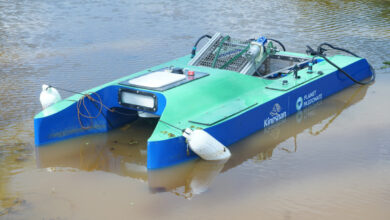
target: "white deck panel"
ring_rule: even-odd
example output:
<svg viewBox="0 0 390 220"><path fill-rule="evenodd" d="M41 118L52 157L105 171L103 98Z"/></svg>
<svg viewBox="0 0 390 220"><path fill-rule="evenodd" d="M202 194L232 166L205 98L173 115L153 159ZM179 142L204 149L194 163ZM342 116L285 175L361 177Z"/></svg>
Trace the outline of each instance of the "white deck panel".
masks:
<svg viewBox="0 0 390 220"><path fill-rule="evenodd" d="M129 80L129 84L136 85L136 86L154 88L159 88L185 79L186 77L185 75L173 73L162 71L157 71L159 72L155 72Z"/></svg>

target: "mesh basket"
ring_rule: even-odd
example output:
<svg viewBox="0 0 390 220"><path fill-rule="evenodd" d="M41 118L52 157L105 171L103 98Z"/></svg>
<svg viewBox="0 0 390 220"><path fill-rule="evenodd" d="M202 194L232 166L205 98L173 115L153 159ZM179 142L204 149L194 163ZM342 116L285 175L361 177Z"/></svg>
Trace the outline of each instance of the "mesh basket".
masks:
<svg viewBox="0 0 390 220"><path fill-rule="evenodd" d="M245 52L248 50L250 42L249 40L244 41L242 40L231 38L228 36L220 36L218 40L217 40L207 48L197 60L193 65L224 69L239 72L242 70L249 61L245 56Z"/></svg>

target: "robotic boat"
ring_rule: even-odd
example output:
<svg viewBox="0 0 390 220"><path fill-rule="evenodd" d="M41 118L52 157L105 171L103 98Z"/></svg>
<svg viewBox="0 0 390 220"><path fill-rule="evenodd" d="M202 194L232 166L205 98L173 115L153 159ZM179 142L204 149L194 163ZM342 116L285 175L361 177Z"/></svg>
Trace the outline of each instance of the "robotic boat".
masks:
<svg viewBox="0 0 390 220"><path fill-rule="evenodd" d="M45 109L34 117L35 145L39 147L63 140L89 134L105 132L134 122L141 118L154 121L155 127L147 142L147 169L157 169L167 167L199 157L207 159L217 159L228 156L229 150L223 146L228 146L259 130L266 128L303 109L331 95L356 83L365 84L372 82L375 78L374 72L367 60L347 50L323 43L315 50L308 46L307 54L287 52L279 41L263 37L246 40L238 39L219 33L212 35L203 35L196 43L191 54L119 79L61 100L54 86L44 86L40 99ZM350 55L341 55L327 56L323 53L329 48L349 53ZM201 39L209 39L197 53L195 48Z"/></svg>

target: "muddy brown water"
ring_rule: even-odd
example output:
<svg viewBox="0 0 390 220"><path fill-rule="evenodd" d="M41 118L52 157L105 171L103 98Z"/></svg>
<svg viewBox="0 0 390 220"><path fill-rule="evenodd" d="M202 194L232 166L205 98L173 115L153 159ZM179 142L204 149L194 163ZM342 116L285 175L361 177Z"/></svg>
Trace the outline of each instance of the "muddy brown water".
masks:
<svg viewBox="0 0 390 220"><path fill-rule="evenodd" d="M390 219L390 103L389 98L390 68L382 63L390 60L390 2L377 0L311 1L304 0L250 1L118 1L51 1L47 0L23 1L0 1L0 219L255 219ZM228 33L236 37L249 38L262 34L278 39L291 51L305 52L305 45L316 45L325 41L351 50L368 59L376 69L377 81L369 86L353 86L231 146L232 158L222 162L192 161L172 168L147 172L145 143L153 128L153 121L138 121L109 133L83 137L40 148L34 147L33 116L40 111L39 95L43 82L74 90L81 91L189 53L195 40L202 34L216 31Z"/></svg>

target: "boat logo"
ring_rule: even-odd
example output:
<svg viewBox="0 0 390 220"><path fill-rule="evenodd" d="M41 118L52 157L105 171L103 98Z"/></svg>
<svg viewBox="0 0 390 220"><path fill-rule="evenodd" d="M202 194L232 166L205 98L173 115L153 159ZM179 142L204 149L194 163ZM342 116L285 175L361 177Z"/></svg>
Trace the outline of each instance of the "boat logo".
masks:
<svg viewBox="0 0 390 220"><path fill-rule="evenodd" d="M280 110L281 112L281 108L280 104L276 103L273 108L271 112L270 113L271 116L275 116L279 115Z"/></svg>
<svg viewBox="0 0 390 220"><path fill-rule="evenodd" d="M271 125L287 117L287 113L286 111L282 111L282 108L279 103L275 103L270 113L268 114L271 115L264 120L264 127L270 126Z"/></svg>
<svg viewBox="0 0 390 220"><path fill-rule="evenodd" d="M296 102L296 110L299 111L302 109L303 105L303 98L301 97L299 97Z"/></svg>

